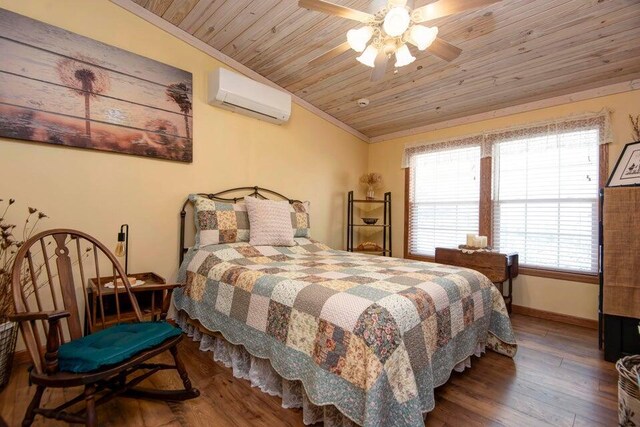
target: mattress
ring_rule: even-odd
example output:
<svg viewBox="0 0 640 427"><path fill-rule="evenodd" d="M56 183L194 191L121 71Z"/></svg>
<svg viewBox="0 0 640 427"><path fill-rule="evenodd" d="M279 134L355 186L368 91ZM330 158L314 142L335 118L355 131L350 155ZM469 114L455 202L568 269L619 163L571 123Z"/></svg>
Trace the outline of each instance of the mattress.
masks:
<svg viewBox="0 0 640 427"><path fill-rule="evenodd" d="M455 366L482 348L487 348L509 357L514 357L517 347L502 296L486 277L475 271L457 267L333 250L321 243L304 238L296 238L296 245L291 247L253 246L245 242L207 246L187 253L177 279L187 285L173 294L174 309L185 313L210 331L219 332L230 343L243 346L251 355L268 360L273 368L283 379L300 381L309 399L316 405L332 405L353 422L366 426L383 425L414 426L423 424L423 414L434 408L434 388L446 382Z"/></svg>

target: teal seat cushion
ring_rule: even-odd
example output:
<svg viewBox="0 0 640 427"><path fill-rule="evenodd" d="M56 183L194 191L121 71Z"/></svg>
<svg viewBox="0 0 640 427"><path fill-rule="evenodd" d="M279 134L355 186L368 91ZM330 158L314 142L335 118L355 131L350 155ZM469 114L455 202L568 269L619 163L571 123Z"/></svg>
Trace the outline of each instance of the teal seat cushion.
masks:
<svg viewBox="0 0 640 427"><path fill-rule="evenodd" d="M124 361L140 352L154 347L168 339L181 334L181 330L165 322L141 322L133 323L119 324L61 345L58 352L59 370L77 373L91 372L105 366L116 364Z"/></svg>

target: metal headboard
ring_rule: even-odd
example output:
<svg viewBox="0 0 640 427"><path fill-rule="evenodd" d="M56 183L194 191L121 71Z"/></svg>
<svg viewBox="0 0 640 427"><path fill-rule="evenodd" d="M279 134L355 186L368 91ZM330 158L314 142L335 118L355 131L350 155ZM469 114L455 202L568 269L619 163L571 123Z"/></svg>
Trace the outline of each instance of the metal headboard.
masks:
<svg viewBox="0 0 640 427"><path fill-rule="evenodd" d="M241 187L230 189L215 193L195 193L204 197L208 197L210 200L236 203L242 200L247 196L257 197L263 199L270 199L265 194L278 197L281 199L286 200L290 203L301 202L296 199L291 199L275 191L257 186L252 187ZM188 197L183 204L180 213L180 229L179 266L182 264L185 254L189 248L185 247L186 209L190 201ZM238 197L224 197L230 194L249 191L249 193Z"/></svg>

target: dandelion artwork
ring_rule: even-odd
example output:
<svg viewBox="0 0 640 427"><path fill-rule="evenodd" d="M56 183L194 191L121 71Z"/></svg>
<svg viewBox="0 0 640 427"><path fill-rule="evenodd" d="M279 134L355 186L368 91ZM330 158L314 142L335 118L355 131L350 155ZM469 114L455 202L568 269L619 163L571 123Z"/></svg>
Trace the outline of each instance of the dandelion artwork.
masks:
<svg viewBox="0 0 640 427"><path fill-rule="evenodd" d="M0 8L0 49L2 56L0 63L0 137L188 162L192 161L192 74L173 67Z"/></svg>

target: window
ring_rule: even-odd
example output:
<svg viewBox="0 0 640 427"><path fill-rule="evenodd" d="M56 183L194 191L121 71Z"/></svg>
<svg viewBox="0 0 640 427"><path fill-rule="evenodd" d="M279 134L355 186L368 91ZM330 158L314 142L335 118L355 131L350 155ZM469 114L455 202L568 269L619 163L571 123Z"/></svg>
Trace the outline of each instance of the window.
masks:
<svg viewBox="0 0 640 427"><path fill-rule="evenodd" d="M495 144L493 158L493 242L496 247L519 252L520 263L528 266L591 273L596 273L598 266L597 250L598 242L598 130L592 130L545 135L516 139Z"/></svg>
<svg viewBox="0 0 640 427"><path fill-rule="evenodd" d="M454 247L465 242L467 233L487 235L495 248L504 251L518 251L523 268L527 273L593 282L598 269L598 233L599 189L606 178L607 144L610 140L607 114L494 132L433 144L414 145L405 148L406 186L406 219L405 254L409 257L432 259L436 247Z"/></svg>
<svg viewBox="0 0 640 427"><path fill-rule="evenodd" d="M436 246L457 246L458 242L464 241L467 233L478 232L479 198L480 146L416 155L412 162L411 173L409 216L411 235L409 245L411 254L434 256Z"/></svg>

